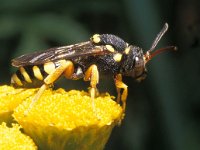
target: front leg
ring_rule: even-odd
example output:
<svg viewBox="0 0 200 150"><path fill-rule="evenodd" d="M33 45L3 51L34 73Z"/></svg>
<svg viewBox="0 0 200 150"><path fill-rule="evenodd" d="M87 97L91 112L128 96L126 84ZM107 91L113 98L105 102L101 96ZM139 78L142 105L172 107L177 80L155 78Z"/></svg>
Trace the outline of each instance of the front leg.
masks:
<svg viewBox="0 0 200 150"><path fill-rule="evenodd" d="M128 93L128 86L122 82L122 75L121 74L117 74L115 77L115 84L117 91L118 96L117 97L117 102L120 103L120 99L122 101L122 105L123 111L125 111L126 105L126 101ZM121 89L123 89L122 95L121 93Z"/></svg>

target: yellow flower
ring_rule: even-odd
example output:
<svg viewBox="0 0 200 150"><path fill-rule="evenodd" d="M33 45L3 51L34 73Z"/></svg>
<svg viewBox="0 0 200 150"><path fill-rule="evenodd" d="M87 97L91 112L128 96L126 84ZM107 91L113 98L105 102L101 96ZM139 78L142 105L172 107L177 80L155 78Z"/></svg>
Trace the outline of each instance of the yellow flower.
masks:
<svg viewBox="0 0 200 150"><path fill-rule="evenodd" d="M6 122L10 125L13 121L12 115L13 111L22 101L28 97L29 97L35 93L37 89L31 89L27 90L23 89L16 89L10 86L4 85L5 86L0 86L0 123L2 122Z"/></svg>
<svg viewBox="0 0 200 150"><path fill-rule="evenodd" d="M0 125L0 149L3 150L36 150L37 148L32 139L24 134L22 134L20 130L20 126L17 124L13 124L13 127L11 128L7 127L5 122Z"/></svg>
<svg viewBox="0 0 200 150"><path fill-rule="evenodd" d="M81 91L72 90L68 92L62 89L59 89L54 91L50 89L45 91L39 99L34 103L32 108L30 109L30 105L35 94L38 89L10 89L12 87L3 87L8 89L8 94L1 96L1 86L0 89L0 93L1 101L6 100L10 102L7 107L10 107L9 111L14 109L13 118L20 124L24 132L31 137L39 148L40 149L56 149L63 150L61 149L78 150L99 150L103 149L109 137L114 126L119 124L123 118L124 114L123 114L121 106L114 101L112 96L108 94L103 94L98 97L94 99L94 107L92 104L92 100L87 92ZM17 104L22 103L15 109L16 105L12 104L15 100Z"/></svg>

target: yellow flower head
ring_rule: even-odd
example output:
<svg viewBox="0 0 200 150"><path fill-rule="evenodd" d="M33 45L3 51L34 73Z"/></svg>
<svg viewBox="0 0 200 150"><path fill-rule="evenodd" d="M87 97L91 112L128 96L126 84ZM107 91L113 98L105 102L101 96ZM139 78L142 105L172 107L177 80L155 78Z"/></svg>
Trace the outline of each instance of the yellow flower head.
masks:
<svg viewBox="0 0 200 150"><path fill-rule="evenodd" d="M29 97L35 93L37 89L31 89L27 90L23 89L16 89L10 86L4 85L2 86L0 86L0 123L3 122L8 122L6 123L10 124L14 121L11 119L13 119L11 115L12 115L13 111L22 101L28 97Z"/></svg>
<svg viewBox="0 0 200 150"><path fill-rule="evenodd" d="M3 150L36 150L37 148L32 139L26 135L21 133L20 128L21 127L17 124L13 124L13 127L11 128L7 127L5 123L2 123L0 126L0 149Z"/></svg>
<svg viewBox="0 0 200 150"><path fill-rule="evenodd" d="M2 109L0 112L0 119L6 119L2 112L10 112L11 115L14 109L14 113L13 116L16 122L20 124L25 134L29 135L40 149L60 149L58 150L67 149L92 149L103 149L107 141L114 126L120 123L124 115L121 106L115 102L109 94L104 94L94 99L94 106L91 98L87 92L73 90L68 92L62 89L59 89L55 91L50 90L46 90L39 99L35 102L33 106L25 116L25 113L29 108L37 89L15 89L11 87L7 86L0 86L0 104Z"/></svg>

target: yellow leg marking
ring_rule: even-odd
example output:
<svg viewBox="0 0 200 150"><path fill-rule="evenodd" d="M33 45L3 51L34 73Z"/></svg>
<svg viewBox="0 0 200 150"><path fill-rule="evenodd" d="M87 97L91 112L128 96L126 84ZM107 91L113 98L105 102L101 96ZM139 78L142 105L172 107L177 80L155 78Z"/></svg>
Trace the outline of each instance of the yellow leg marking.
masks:
<svg viewBox="0 0 200 150"><path fill-rule="evenodd" d="M32 100L31 104L30 104L28 109L24 112L24 115L27 116L28 112L32 109L35 102L40 98L43 93L48 87L48 85L44 84L43 84L38 91Z"/></svg>
<svg viewBox="0 0 200 150"><path fill-rule="evenodd" d="M115 79L115 83L117 90L118 94L117 101L118 103L121 99L122 102L122 107L124 112L126 108L126 101L128 93L128 86L122 82L122 78L121 74L117 74L119 75L116 75ZM123 89L122 95L121 96L120 90Z"/></svg>
<svg viewBox="0 0 200 150"><path fill-rule="evenodd" d="M118 88L116 85L117 95L117 103L120 103L121 97L121 88ZM122 81L122 75L121 74L117 74L115 77L115 81L118 80L118 81Z"/></svg>
<svg viewBox="0 0 200 150"><path fill-rule="evenodd" d="M64 76L68 79L70 79L71 78L73 73L74 73L74 66L72 62L71 63L70 61L68 66L64 72Z"/></svg>
<svg viewBox="0 0 200 150"><path fill-rule="evenodd" d="M43 77L40 70L38 66L33 66L32 70L33 69L34 76L39 80L43 80Z"/></svg>
<svg viewBox="0 0 200 150"><path fill-rule="evenodd" d="M96 112L95 110L94 97L95 99L96 85L98 84L99 80L99 74L98 69L96 65L91 65L85 73L84 81L85 79L85 81L89 81L90 79L90 87L91 85L90 93L92 100L92 105L94 112Z"/></svg>
<svg viewBox="0 0 200 150"><path fill-rule="evenodd" d="M51 84L61 76L67 68L72 66L74 64L70 61L62 60L58 63L60 63L60 66L53 71L55 72L53 72L47 76L44 80L45 84Z"/></svg>
<svg viewBox="0 0 200 150"><path fill-rule="evenodd" d="M89 81L90 79L90 85L93 90L91 90L95 92L90 94L92 94L91 96L92 98L92 95L94 95L93 98L95 97L95 93L96 85L98 84L99 80L99 73L96 65L91 65L85 73L84 81L85 79L85 81Z"/></svg>
<svg viewBox="0 0 200 150"><path fill-rule="evenodd" d="M50 85L54 83L62 74L66 69L67 71L68 66L69 68L74 64L70 61L62 60L58 63L60 63L60 66L53 71L55 72L53 72L47 76L44 80L44 84L42 85L37 93L33 99L31 103L29 108L28 109L25 113L26 116L28 113L31 109L36 101L40 98L43 93L49 86Z"/></svg>
<svg viewBox="0 0 200 150"><path fill-rule="evenodd" d="M28 83L32 83L32 79L31 81L30 77L24 68L25 67L20 67L19 69L21 74L22 74L26 82L27 81Z"/></svg>

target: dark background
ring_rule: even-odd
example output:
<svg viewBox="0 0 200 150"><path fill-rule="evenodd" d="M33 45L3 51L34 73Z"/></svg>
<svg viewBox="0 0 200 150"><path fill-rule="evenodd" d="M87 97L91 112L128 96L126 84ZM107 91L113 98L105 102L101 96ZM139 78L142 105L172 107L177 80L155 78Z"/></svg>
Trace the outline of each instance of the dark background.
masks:
<svg viewBox="0 0 200 150"><path fill-rule="evenodd" d="M164 53L156 57L147 65L148 73L147 79L140 83L135 82L130 78L124 78L124 82L129 86L129 95L127 101L127 107L125 119L120 127L115 128L105 149L108 150L119 150L123 149L130 150L200 150L200 62L200 0L194 0L130 0L75 0L71 1L57 0L20 0L16 1L10 0L0 0L0 84L9 84L11 75L15 68L11 67L10 62L11 59L22 54L57 46L72 44L88 40L95 33L111 33L119 36L129 43L142 47L145 51L149 49L155 37L166 21L169 23L169 30L158 45L158 48L170 45L176 45L180 49L176 52L170 52ZM57 84L58 87L64 87L68 90L73 88L76 89L87 89L88 83L81 81L71 81L61 80L65 83L61 85ZM106 79L101 81L99 86L101 92L107 91L116 96L113 80Z"/></svg>

